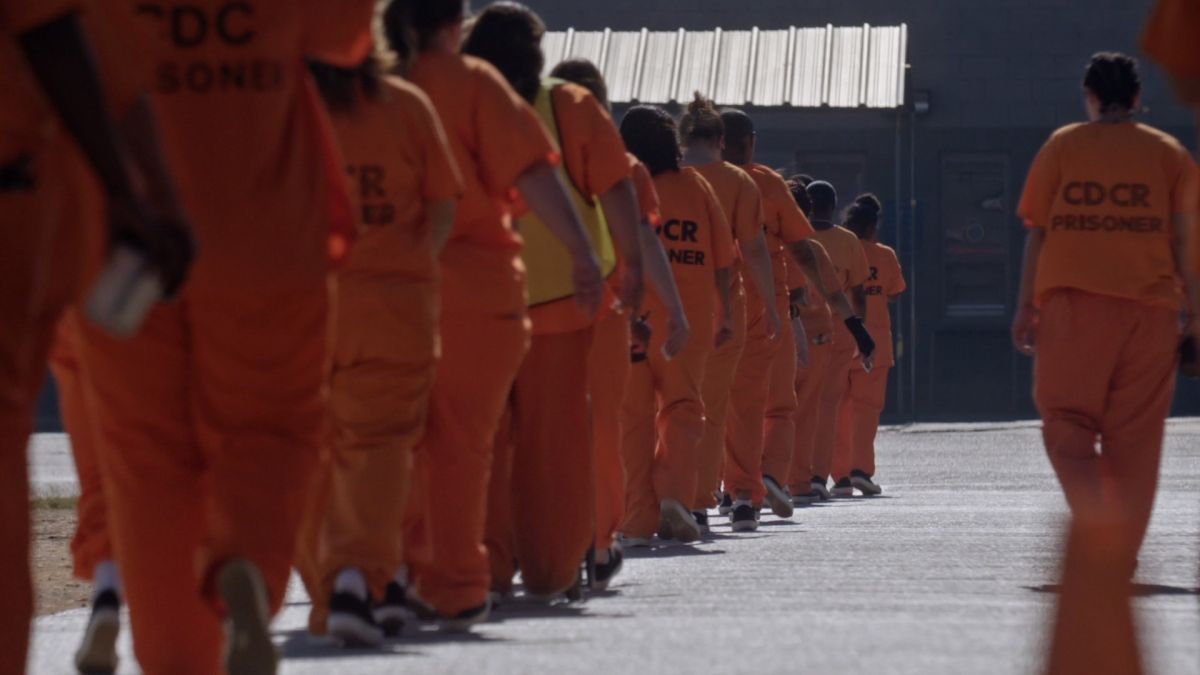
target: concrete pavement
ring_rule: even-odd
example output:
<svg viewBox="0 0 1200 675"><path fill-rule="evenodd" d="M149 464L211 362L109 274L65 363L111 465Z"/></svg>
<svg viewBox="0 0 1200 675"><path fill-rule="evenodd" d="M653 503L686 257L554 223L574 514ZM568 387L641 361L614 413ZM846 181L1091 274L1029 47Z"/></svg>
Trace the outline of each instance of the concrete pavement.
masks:
<svg viewBox="0 0 1200 675"><path fill-rule="evenodd" d="M547 608L516 602L497 611L496 620L464 638L419 631L382 651L343 651L303 633L308 602L297 588L277 624L277 639L287 655L283 673L472 673L815 673L839 670L897 675L966 674L1027 675L1038 671L1047 616L1055 596L1042 587L1055 583L1059 525L1066 509L1041 448L1037 428L1030 425L941 425L889 430L880 437L879 479L886 489L885 498L847 500L800 510L787 522L765 515L760 532L734 536L714 513L715 537L704 544L634 552L613 591L581 605ZM1200 421L1172 422L1160 497L1138 575L1143 595L1137 602L1149 665L1160 675L1200 674L1200 604L1196 589L1200 555ZM74 611L37 620L31 673L65 673L87 614ZM42 438L35 449L34 473L48 486L62 484L61 440ZM127 641L122 672L136 673Z"/></svg>

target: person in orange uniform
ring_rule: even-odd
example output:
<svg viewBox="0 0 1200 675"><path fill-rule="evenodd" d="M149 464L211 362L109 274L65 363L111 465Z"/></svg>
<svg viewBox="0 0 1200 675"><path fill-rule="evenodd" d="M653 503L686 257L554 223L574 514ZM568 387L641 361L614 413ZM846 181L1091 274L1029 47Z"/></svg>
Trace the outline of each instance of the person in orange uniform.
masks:
<svg viewBox="0 0 1200 675"><path fill-rule="evenodd" d="M862 339L845 324L841 327L836 326L823 395L818 403L816 432L814 440L810 497L823 500L833 496L852 496L853 489L848 477L838 477L832 495L827 489L827 481L832 472L838 412L847 389L850 370L857 355L862 355L866 367L870 367L874 343L868 335L870 350L861 348ZM833 264L840 288L853 297L853 305L856 316L867 316L865 285L869 275L869 265L858 238L851 232L834 223L837 201L836 191L829 182L815 181L806 189L813 205L813 224L817 231L816 238L828 252ZM860 322L856 328L868 333Z"/></svg>
<svg viewBox="0 0 1200 675"><path fill-rule="evenodd" d="M834 331L832 303L812 292L812 286L807 284L804 273L789 267L789 283L792 314L803 326L808 339L806 363L797 368L795 382L797 409L795 420L795 438L787 482L795 506L809 505L820 499L811 488L813 446L820 413L819 404L826 385L827 373L833 351ZM840 288L840 283L828 254L819 242L810 240L816 254L822 284L826 288ZM812 203L807 192L807 186L813 182L810 177L801 175L789 178L788 186L797 204L808 217L812 216Z"/></svg>
<svg viewBox="0 0 1200 675"><path fill-rule="evenodd" d="M731 229L739 259L732 275L733 338L710 356L706 366L702 392L705 409L705 432L697 453L697 494L689 505L703 532L708 530L708 509L718 506L721 475L725 452L726 416L732 385L746 340L746 293L743 283L743 268L760 298L774 295L775 283L763 225L766 221L757 184L747 172L723 160L721 154L724 136L724 125L713 103L698 93L680 121L680 135L684 148L683 165L694 167L710 184L718 198ZM773 303L765 307L765 333L776 336L781 329L779 312Z"/></svg>
<svg viewBox="0 0 1200 675"><path fill-rule="evenodd" d="M658 298L651 297L645 316L653 333L648 347L632 351L633 368L622 410L622 448L626 472L626 518L621 534L629 545L649 545L657 527L659 538L691 542L701 537L700 527L686 505L694 499L696 488L696 450L704 434L704 405L701 391L708 355L734 337L730 292L735 253L731 232L718 199L707 181L694 168L682 167L675 120L659 108L640 106L628 111L620 126L626 147L651 171L659 195L662 218L658 231L670 258L689 323L697 329L681 352L669 361L658 347L666 334L666 315ZM715 341L704 327L715 327Z"/></svg>
<svg viewBox="0 0 1200 675"><path fill-rule="evenodd" d="M167 291L172 293L187 275L191 240L158 207L177 209L178 204L154 204L135 188L137 176L149 187L168 181L147 162L158 147L149 127L124 125L138 104L117 98L110 114L108 86L121 69L104 69L89 46L83 27L84 2L1 0L0 5L0 85L5 101L0 118L0 311L7 323L0 344L0 507L0 595L6 598L6 610L0 618L0 672L21 674L25 669L33 600L29 563L29 494L26 447L47 357L63 308L75 300L83 281L82 271L89 241L89 211L73 209L80 192L93 190L97 178L107 199L105 234L140 247Z"/></svg>
<svg viewBox="0 0 1200 675"><path fill-rule="evenodd" d="M277 659L268 628L271 614L282 607L299 527L322 434L330 257L343 258L348 246L349 204L328 125L303 63L307 55L346 65L358 64L369 48L373 2L236 4L203 0L182 9L131 2L105 10L150 69L168 162L179 171L180 192L205 246L177 303L155 307L137 337L122 341L90 326L83 329L83 357L96 391L101 449L113 448L102 461L116 558L120 561L139 665L148 673L274 672ZM230 623L227 645L222 618Z"/></svg>
<svg viewBox="0 0 1200 675"><path fill-rule="evenodd" d="M330 385L333 436L329 492L316 545L319 586L312 612L326 615L327 632L348 645L378 646L388 630L397 631L406 617L384 603L372 607L374 599L384 600L387 586L403 563L403 530L413 450L423 434L437 351L437 257L448 240L462 183L441 125L427 97L414 86L395 77L383 77L381 58L372 56L355 70L315 62L309 66L332 116L333 128L346 162L359 237L338 277L337 313Z"/></svg>
<svg viewBox="0 0 1200 675"><path fill-rule="evenodd" d="M784 323L782 341L773 342L753 319L748 319L747 346L733 386L730 428L727 439L726 492L738 501L730 500L730 517L736 530L757 529L758 506L765 496L775 515L786 518L792 514L792 498L780 480L788 473L794 439L795 394L794 389L798 343L807 346L807 336L795 336L795 322ZM851 310L841 288L825 288L821 279L818 254L820 249L812 244L812 227L791 196L784 179L768 167L753 162L757 140L752 118L740 110L726 110L721 115L726 128L725 160L747 168L759 187L767 219L767 235L775 264L776 292L774 298L779 312L791 314L788 287L790 262L794 261L822 298L837 305L845 319L865 341L870 341L860 320ZM760 304L749 298L750 315Z"/></svg>
<svg viewBox="0 0 1200 675"><path fill-rule="evenodd" d="M1124 543L1109 562L1131 579L1150 518L1157 487L1165 423L1173 395L1180 340L1180 309L1189 317L1188 330L1195 335L1200 298L1185 244L1193 234L1200 183L1197 168L1183 146L1167 134L1134 121L1134 112L1141 107L1139 74L1135 60L1120 53L1099 53L1091 59L1084 80L1089 121L1060 128L1048 140L1032 164L1018 212L1029 228L1018 310L1012 329L1017 350L1034 356L1034 399L1042 416L1045 447L1076 521L1114 523Z"/></svg>
<svg viewBox="0 0 1200 675"><path fill-rule="evenodd" d="M1195 48L1200 35L1200 6L1190 0L1158 0L1142 38L1141 44L1143 51L1166 70L1171 79L1175 91L1180 100L1200 109L1200 56Z"/></svg>
<svg viewBox="0 0 1200 675"><path fill-rule="evenodd" d="M509 86L494 67L480 59L458 53L462 33L463 3L455 0L428 1L396 0L385 10L384 21L389 41L396 48L414 36L416 57L408 78L427 93L442 120L466 186L449 241L442 253L441 361L435 378L426 433L418 454L423 467L417 474L411 507L423 522L429 554L413 559L415 592L438 613L447 629L460 630L485 619L490 611L491 570L484 542L489 478L493 468L494 442L517 372L528 347L529 325L526 313L525 268L521 261L521 240L513 229L514 186L569 252L568 272L576 302L593 313L603 297L603 281L597 260L557 170L559 154L531 107ZM386 602L403 604L406 579L400 574ZM445 486L453 486L456 508L445 508ZM406 548L423 545L406 539Z"/></svg>
<svg viewBox="0 0 1200 675"><path fill-rule="evenodd" d="M489 542L493 542L493 571L502 570L505 562L516 561L528 594L547 600L575 587L581 565L594 541L595 480L588 392L587 365L597 319L590 310L581 312L566 275L567 254L537 213L521 216L520 229L526 242L523 258L529 271L529 302L533 336L530 351L519 372L513 392L513 437L509 483L493 479L491 490L510 495L511 507L489 513ZM534 106L542 122L558 140L563 154L562 180L573 187L573 201L606 274L620 280L616 298L621 308L636 313L641 303L643 271L639 231L641 225L629 164L616 129L606 110L587 89L567 82L541 79L544 61L540 43L546 28L535 12L517 2L492 3L477 16L462 50L495 64L518 93ZM502 589L508 579L496 578L493 582ZM502 552L510 540L513 555Z"/></svg>
<svg viewBox="0 0 1200 675"><path fill-rule="evenodd" d="M864 285L867 307L867 329L876 341L877 349L872 358L873 368L868 371L860 355L850 369L848 387L839 412L833 468L834 476L848 476L853 487L866 496L877 496L883 491L873 480L875 469L875 443L880 417L886 401L888 376L894 364L894 352L889 305L905 290L906 285L895 250L877 242L882 204L874 194L866 194L858 197L845 214L844 226L859 238L869 265L869 277Z"/></svg>
<svg viewBox="0 0 1200 675"><path fill-rule="evenodd" d="M595 579L591 580L593 590L606 590L623 565L623 552L615 539L624 520L625 480L621 454L620 412L630 368L631 315L611 304L604 308L597 322L588 364L589 393L591 400L596 482ZM661 224L658 196L648 170L634 155L627 153L642 219L640 234L645 275L648 285L666 301L671 315L664 353L671 358L678 353L687 341L689 328L665 251L653 229ZM558 64L551 70L551 76L583 86L607 109L611 111L606 84L602 75L594 64L584 59L571 59ZM617 292L617 285L609 283L613 293Z"/></svg>

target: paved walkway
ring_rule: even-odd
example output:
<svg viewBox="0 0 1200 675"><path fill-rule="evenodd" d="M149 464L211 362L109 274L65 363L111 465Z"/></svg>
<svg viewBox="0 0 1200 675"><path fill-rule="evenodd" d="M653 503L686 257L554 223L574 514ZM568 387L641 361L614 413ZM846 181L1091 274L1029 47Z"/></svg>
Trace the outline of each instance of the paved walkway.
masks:
<svg viewBox="0 0 1200 675"><path fill-rule="evenodd" d="M1054 597L1041 587L1055 582L1058 529L1065 508L1040 447L1038 431L1028 425L947 426L889 430L880 439L880 480L887 490L885 498L847 500L801 510L789 522L766 517L758 533L735 536L721 523L712 541L693 547L669 547L633 556L614 591L575 607L539 608L518 603L503 609L473 636L452 638L426 631L391 644L382 652L347 652L303 634L308 600L298 591L277 623L277 637L287 656L284 674L467 673L638 673L811 674L841 670L884 675L1027 675L1037 672L1046 616ZM1152 672L1161 675L1193 675L1200 671L1200 605L1196 591L1200 552L1200 421L1172 423L1162 492L1140 569L1143 596L1138 602ZM80 610L40 619L36 626L32 673L68 673L73 648L87 616ZM34 469L40 489L71 482L63 473L63 440L51 437L37 440ZM122 673L135 673L127 642Z"/></svg>

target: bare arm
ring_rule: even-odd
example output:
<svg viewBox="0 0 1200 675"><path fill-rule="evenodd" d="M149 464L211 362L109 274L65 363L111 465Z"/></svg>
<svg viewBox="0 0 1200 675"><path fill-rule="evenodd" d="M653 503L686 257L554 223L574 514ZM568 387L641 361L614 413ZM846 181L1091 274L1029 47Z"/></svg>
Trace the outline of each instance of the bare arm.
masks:
<svg viewBox="0 0 1200 675"><path fill-rule="evenodd" d="M453 225L457 211L457 200L450 199L434 202L428 206L428 210L432 233L433 245L433 253L435 257L439 257L444 249L452 233Z"/></svg>
<svg viewBox="0 0 1200 675"><path fill-rule="evenodd" d="M609 229L615 243L621 254L624 267L621 288L621 303L635 313L641 308L644 292L644 267L642 259L643 253L638 231L644 229L638 210L636 192L631 180L625 179L599 197Z"/></svg>
<svg viewBox="0 0 1200 675"><path fill-rule="evenodd" d="M1028 232L1024 254L1024 259L1017 304L1017 308L1012 329L1013 342L1017 350L1026 355L1031 355L1035 352L1038 312L1034 305L1034 288L1041 251L1045 240L1045 231L1040 228L1032 228Z"/></svg>
<svg viewBox="0 0 1200 675"><path fill-rule="evenodd" d="M548 163L541 163L524 172L516 181L516 185L535 214L566 247L572 258L574 270L575 300L580 309L592 317L599 310L604 294L604 281L598 260L579 216L558 173Z"/></svg>
<svg viewBox="0 0 1200 675"><path fill-rule="evenodd" d="M731 296L732 276L733 272L732 267L723 267L715 270L715 277L720 305L718 309L720 313L718 324L718 329L715 340L715 346L719 348L733 338L733 326ZM773 294L764 299L764 304L773 304Z"/></svg>
<svg viewBox="0 0 1200 675"><path fill-rule="evenodd" d="M755 238L747 242L742 242L741 248L749 275L761 298L768 299L774 298L775 288L775 283L770 255L767 244L765 233L760 233ZM767 315L767 322L768 338L772 339L779 333L780 319L777 308L773 302L764 302Z"/></svg>
<svg viewBox="0 0 1200 675"><path fill-rule="evenodd" d="M1175 242L1173 250L1177 272L1183 283L1185 294L1185 307L1188 319L1187 332L1200 339L1200 283L1191 264L1190 256L1197 245L1195 228L1198 221L1194 214L1176 214L1173 219Z"/></svg>
<svg viewBox="0 0 1200 675"><path fill-rule="evenodd" d="M853 307L856 311L856 314L865 321L867 317L868 307L866 290L864 285L860 284L851 289L851 293L853 298Z"/></svg>
<svg viewBox="0 0 1200 675"><path fill-rule="evenodd" d="M680 352L686 344L690 336L690 328L678 289L670 268L670 264L663 246L653 231L646 223L638 228L647 281L667 308L669 333L662 349L665 357L672 358Z"/></svg>
<svg viewBox="0 0 1200 675"><path fill-rule="evenodd" d="M844 319L855 316L855 310L848 295L841 289L827 287L823 280L827 276L833 276L832 272L833 264L827 253L823 248L819 248L809 241L805 241L794 244L789 247L793 256L800 265L806 277L830 306L834 313Z"/></svg>

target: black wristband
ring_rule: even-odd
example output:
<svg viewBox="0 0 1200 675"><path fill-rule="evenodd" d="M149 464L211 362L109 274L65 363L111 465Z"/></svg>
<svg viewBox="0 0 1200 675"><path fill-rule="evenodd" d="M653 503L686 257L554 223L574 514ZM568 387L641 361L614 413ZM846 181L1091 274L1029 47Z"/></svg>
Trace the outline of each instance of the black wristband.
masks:
<svg viewBox="0 0 1200 675"><path fill-rule="evenodd" d="M862 318L857 316L853 316L843 321L855 340L859 351L863 357L868 357L872 355L875 349L875 342L866 329Z"/></svg>

